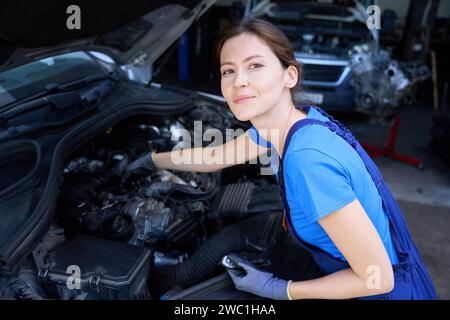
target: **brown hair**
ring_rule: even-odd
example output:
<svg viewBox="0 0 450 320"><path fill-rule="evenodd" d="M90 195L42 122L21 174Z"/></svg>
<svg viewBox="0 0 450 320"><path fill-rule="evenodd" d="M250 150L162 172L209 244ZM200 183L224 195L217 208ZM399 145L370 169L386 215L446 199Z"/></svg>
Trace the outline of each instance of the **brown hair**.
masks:
<svg viewBox="0 0 450 320"><path fill-rule="evenodd" d="M252 19L243 20L237 24L231 24L224 29L219 36L219 38L214 50L216 60L220 66L220 53L225 42L231 38L238 36L244 33L249 33L255 35L266 43L270 47L272 51L278 58L282 65L285 69L292 65L298 70L298 80L296 85L290 89L292 99L294 103L301 103L302 99L295 99L295 93L301 92L302 65L295 59L294 50L291 43L285 34L278 28L269 22L259 18L250 18Z"/></svg>

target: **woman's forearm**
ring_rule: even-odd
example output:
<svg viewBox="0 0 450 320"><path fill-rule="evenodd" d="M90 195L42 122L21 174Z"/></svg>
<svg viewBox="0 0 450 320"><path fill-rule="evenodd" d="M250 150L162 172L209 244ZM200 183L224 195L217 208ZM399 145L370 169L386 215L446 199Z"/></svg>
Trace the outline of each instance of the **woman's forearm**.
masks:
<svg viewBox="0 0 450 320"><path fill-rule="evenodd" d="M214 172L238 164L243 164L251 159L267 154L268 149L260 146L250 140L247 133L246 133L224 144L209 147L199 148L189 148L168 152L156 153L153 159L156 167L163 169L198 172Z"/></svg>
<svg viewBox="0 0 450 320"><path fill-rule="evenodd" d="M227 165L225 161L214 161L209 154L214 153L213 148L190 148L186 149L168 152L156 153L154 156L154 162L157 168L182 171L201 172L205 173L217 171L225 168L231 166L231 164Z"/></svg>
<svg viewBox="0 0 450 320"><path fill-rule="evenodd" d="M304 281L292 282L289 287L289 292L292 299L347 299L382 294L391 291L392 289L388 283L380 279L379 286L372 286L368 280L359 277L350 269L345 269L320 278Z"/></svg>

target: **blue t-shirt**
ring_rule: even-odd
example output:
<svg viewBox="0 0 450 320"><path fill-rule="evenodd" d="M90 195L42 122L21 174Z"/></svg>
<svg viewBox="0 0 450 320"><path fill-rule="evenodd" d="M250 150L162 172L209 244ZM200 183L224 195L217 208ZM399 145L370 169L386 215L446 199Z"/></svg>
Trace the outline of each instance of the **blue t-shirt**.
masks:
<svg viewBox="0 0 450 320"><path fill-rule="evenodd" d="M398 260L392 240L389 228L389 220L383 206L381 197L375 185L362 160L356 150L342 138L325 127L317 125L310 125L297 130L292 136L283 160L284 176L287 200L289 205L293 227L302 240L319 248L344 261L344 257L317 221L357 199L358 199L371 220L384 244L392 264L397 264ZM249 131L250 139L262 145L271 147L270 143L261 138L253 126ZM311 107L307 118L325 121L328 119ZM277 170L277 165L274 161L272 168Z"/></svg>

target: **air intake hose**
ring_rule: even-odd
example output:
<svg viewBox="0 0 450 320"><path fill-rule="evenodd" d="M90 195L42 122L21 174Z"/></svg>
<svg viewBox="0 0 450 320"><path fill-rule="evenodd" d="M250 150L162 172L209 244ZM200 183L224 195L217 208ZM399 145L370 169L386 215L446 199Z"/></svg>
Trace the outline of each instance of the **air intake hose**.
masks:
<svg viewBox="0 0 450 320"><path fill-rule="evenodd" d="M157 294L161 294L172 288L178 287L185 288L191 286L207 279L214 275L223 256L232 252L237 252L246 249L251 244L264 248L267 255L269 250L279 239L281 232L280 214L268 213L250 217L236 224L228 226L210 238L186 261L176 265L164 266L155 270L151 277L151 282L153 282L156 288Z"/></svg>

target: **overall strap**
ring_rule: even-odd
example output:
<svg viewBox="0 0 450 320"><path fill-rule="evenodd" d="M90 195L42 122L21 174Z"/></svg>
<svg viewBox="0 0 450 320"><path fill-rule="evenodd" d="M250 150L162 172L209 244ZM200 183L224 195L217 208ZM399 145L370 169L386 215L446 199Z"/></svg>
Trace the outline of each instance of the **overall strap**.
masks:
<svg viewBox="0 0 450 320"><path fill-rule="evenodd" d="M320 108L313 107L319 112L326 117L329 121L321 121L314 119L304 119L299 121L292 126L286 139L283 156L292 137L293 133L305 126L315 124L327 127L341 137L352 146L361 158L377 189L381 197L383 205L390 223L391 236L399 259L399 264L393 265L395 281L395 285L394 289L391 293L378 296L381 298L386 296L390 299L436 299L437 295L431 278L427 271L419 252L410 234L405 220L397 203L388 187L384 181L378 168L370 157L355 138L350 131ZM283 172L283 157L281 161L279 178L282 200L284 208L284 223L287 215L288 225L290 231L309 252L311 252L317 264L325 271L329 273L343 269L349 264L343 262L320 249L314 247L303 242L293 229L288 205L285 192Z"/></svg>
<svg viewBox="0 0 450 320"><path fill-rule="evenodd" d="M387 213L393 233L393 239L396 249L401 252L410 252L413 245L411 240L411 236L409 232L400 209L391 192L385 183L379 170L370 157L349 130L337 120L320 108L311 106L305 108L314 108L325 117L329 120L323 121L315 119L304 119L297 122L291 127L286 138L285 146L283 152L282 162L289 143L294 133L307 125L320 125L326 127L341 137L354 148L361 158L377 189L381 197Z"/></svg>

